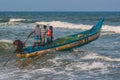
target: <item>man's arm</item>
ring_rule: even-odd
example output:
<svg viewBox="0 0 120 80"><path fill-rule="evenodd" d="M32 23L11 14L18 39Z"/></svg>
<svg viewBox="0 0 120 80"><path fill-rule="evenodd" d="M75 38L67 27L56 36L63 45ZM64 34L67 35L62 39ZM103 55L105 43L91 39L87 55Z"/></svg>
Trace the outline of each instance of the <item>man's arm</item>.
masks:
<svg viewBox="0 0 120 80"><path fill-rule="evenodd" d="M32 31L28 36L28 38L32 35L35 31Z"/></svg>

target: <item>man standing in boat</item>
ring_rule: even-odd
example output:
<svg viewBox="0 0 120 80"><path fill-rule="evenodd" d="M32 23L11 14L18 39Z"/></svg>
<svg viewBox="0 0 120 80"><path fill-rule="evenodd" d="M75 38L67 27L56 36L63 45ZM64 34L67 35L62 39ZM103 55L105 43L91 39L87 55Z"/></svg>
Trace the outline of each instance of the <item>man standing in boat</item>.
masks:
<svg viewBox="0 0 120 80"><path fill-rule="evenodd" d="M28 39L34 32L34 41L33 50L35 46L36 46L40 47L41 43L41 30L40 25L37 24L35 27L34 31L33 31L28 35Z"/></svg>
<svg viewBox="0 0 120 80"><path fill-rule="evenodd" d="M41 30L41 35L42 41L41 45L44 46L46 37L47 27L46 25L43 25L43 28Z"/></svg>
<svg viewBox="0 0 120 80"><path fill-rule="evenodd" d="M51 26L49 26L49 29L47 31L47 42L48 44L52 42L53 36L53 27Z"/></svg>

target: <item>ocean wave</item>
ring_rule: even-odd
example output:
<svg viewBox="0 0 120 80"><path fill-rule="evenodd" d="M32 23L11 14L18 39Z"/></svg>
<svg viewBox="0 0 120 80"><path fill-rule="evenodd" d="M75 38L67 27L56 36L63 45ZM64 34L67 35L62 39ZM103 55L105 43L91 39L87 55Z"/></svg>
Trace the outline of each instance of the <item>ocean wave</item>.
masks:
<svg viewBox="0 0 120 80"><path fill-rule="evenodd" d="M13 50L13 45L11 43L7 43L10 41L0 41L0 56L3 55L5 55L9 53Z"/></svg>
<svg viewBox="0 0 120 80"><path fill-rule="evenodd" d="M9 22L19 22L26 21L26 19L18 18L11 18L10 17Z"/></svg>
<svg viewBox="0 0 120 80"><path fill-rule="evenodd" d="M11 48L13 46L11 45L13 41L9 40L2 39L1 41L0 39L0 49L1 51L6 49L7 50Z"/></svg>
<svg viewBox="0 0 120 80"><path fill-rule="evenodd" d="M14 69L14 71L10 71L6 70L4 72L6 73L0 72L0 80L9 80L7 79L11 80L15 79L14 80L17 78L19 80L32 79L32 80L37 78L34 76L38 76L37 80L39 77L39 80L46 80L46 76L49 75L50 75L58 72L54 71L54 69L48 68L42 68L40 69L32 69L34 70L30 69L29 70L27 69L22 69L24 70L20 69L22 70L18 69ZM40 75L47 75L42 77ZM37 74L36 75L36 73L37 73Z"/></svg>
<svg viewBox="0 0 120 80"><path fill-rule="evenodd" d="M1 18L0 19L0 23L4 23L9 22L7 23L18 22L23 22L27 21L27 19L19 18L3 18L5 19Z"/></svg>
<svg viewBox="0 0 120 80"><path fill-rule="evenodd" d="M23 23L29 22L30 20L29 19L17 18L9 18L5 19L0 19L0 26L4 26L17 25Z"/></svg>
<svg viewBox="0 0 120 80"><path fill-rule="evenodd" d="M111 58L104 56L103 56L93 53L94 54L89 54L85 56L82 58L80 58L86 60L89 59L98 59L111 62L120 62L120 58Z"/></svg>
<svg viewBox="0 0 120 80"><path fill-rule="evenodd" d="M75 29L79 29L86 30L91 28L92 26L93 28L93 25L89 25L79 24L75 24L66 22L56 21L53 21L49 22L36 22L36 24L42 24L47 25L51 25L56 28L61 27L59 28L64 28ZM102 31L106 31L111 32L120 33L120 26L115 26L103 25L102 27Z"/></svg>
<svg viewBox="0 0 120 80"><path fill-rule="evenodd" d="M55 27L55 28L60 27L58 28L63 28L76 29L88 29L92 27L92 25L87 25L79 24L75 24L66 22L56 21L52 21L50 22L36 22L36 24L49 25L51 25Z"/></svg>
<svg viewBox="0 0 120 80"><path fill-rule="evenodd" d="M7 18L0 18L0 23L9 22L9 19Z"/></svg>
<svg viewBox="0 0 120 80"><path fill-rule="evenodd" d="M1 39L0 42L12 43L14 41L11 40Z"/></svg>
<svg viewBox="0 0 120 80"><path fill-rule="evenodd" d="M113 26L103 25L102 30L102 31L106 31L111 32L120 33L120 26Z"/></svg>
<svg viewBox="0 0 120 80"><path fill-rule="evenodd" d="M94 62L90 63L80 62L76 62L78 63L73 63L69 65L67 65L66 70L71 70L75 69L86 70L99 69L107 69L107 67L108 65L103 64L105 63L99 62Z"/></svg>
<svg viewBox="0 0 120 80"><path fill-rule="evenodd" d="M28 23L19 23L17 22L13 23L15 22L9 23L0 23L0 26L4 27L8 26L10 28L11 27L12 28L16 27L14 28L29 28L27 27L32 28L36 25L37 24L49 25L47 26L51 25L55 28L61 28L72 29L76 29L80 30L78 29L84 30L91 29L89 28L94 27L92 26L96 24L91 25L79 24L75 24L66 22L58 21L52 21L50 22L42 22ZM102 31L105 32L109 32L120 33L120 26L105 25L104 25L102 27ZM18 25L15 25L16 24Z"/></svg>

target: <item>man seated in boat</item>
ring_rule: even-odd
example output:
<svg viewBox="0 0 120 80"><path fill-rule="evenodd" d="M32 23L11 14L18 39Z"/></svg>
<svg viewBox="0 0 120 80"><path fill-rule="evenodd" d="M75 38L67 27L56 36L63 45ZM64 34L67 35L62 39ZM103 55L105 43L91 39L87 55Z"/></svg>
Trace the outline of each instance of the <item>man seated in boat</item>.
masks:
<svg viewBox="0 0 120 80"><path fill-rule="evenodd" d="M34 41L33 50L35 46L40 47L41 43L41 30L40 25L37 24L35 27L35 29L28 35L28 39L34 32Z"/></svg>

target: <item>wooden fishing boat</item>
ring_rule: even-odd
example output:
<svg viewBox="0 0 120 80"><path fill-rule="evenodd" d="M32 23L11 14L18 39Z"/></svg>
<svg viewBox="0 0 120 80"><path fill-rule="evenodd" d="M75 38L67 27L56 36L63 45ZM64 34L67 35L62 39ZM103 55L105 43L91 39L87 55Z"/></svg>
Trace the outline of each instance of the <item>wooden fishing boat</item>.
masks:
<svg viewBox="0 0 120 80"><path fill-rule="evenodd" d="M18 58L24 58L22 57L27 58L34 56L40 56L47 53L52 51L56 51L69 50L69 49L79 47L88 43L95 40L99 37L101 29L104 19L105 18L101 18L96 25L94 25L91 29L75 34L71 35L61 38L54 40L51 44L47 44L44 46L40 46L40 48L36 47L35 46L34 50L32 50L32 46L28 46L23 48L22 52L16 53Z"/></svg>

